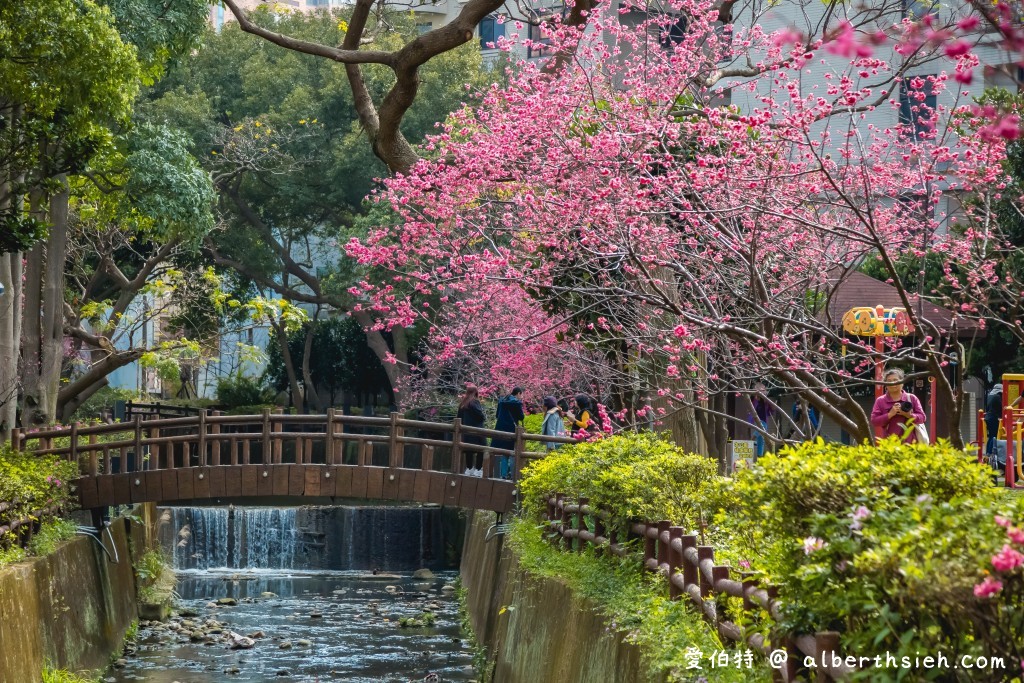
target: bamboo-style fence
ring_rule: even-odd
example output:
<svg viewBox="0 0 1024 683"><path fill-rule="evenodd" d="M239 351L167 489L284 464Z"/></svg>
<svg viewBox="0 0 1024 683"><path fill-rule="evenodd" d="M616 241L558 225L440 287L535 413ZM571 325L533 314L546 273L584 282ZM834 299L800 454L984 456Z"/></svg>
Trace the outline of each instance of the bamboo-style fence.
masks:
<svg viewBox="0 0 1024 683"><path fill-rule="evenodd" d="M642 544L642 557L638 557L647 571L658 573L666 579L671 599L689 599L715 629L723 640L742 644L767 657L781 651L786 653L785 660L775 671L780 681L795 681L805 657L815 660L815 679L820 683L843 680L854 671L839 654L839 632L825 632L792 636L781 635L773 641L759 632L749 633L725 616L719 599L729 597L742 599L742 610L753 617L763 610L776 622L782 620L775 586L762 587L746 572L733 579L730 566L716 564L714 547L699 544L698 537L667 521L647 522L615 519L610 511L594 508L586 498L573 499L563 494L547 497L544 513L546 524L553 533L554 542L566 551L582 552L589 547L621 557L639 553L637 545ZM620 538L621 530L625 530L627 538Z"/></svg>

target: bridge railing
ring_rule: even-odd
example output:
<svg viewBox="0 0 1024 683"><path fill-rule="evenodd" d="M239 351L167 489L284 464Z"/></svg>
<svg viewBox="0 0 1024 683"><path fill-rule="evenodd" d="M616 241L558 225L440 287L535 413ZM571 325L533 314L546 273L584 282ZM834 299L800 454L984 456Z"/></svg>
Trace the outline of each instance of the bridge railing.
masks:
<svg viewBox="0 0 1024 683"><path fill-rule="evenodd" d="M528 443L573 443L571 438L528 434L520 427L513 433L466 426L457 419L449 424L405 419L397 412L387 417L367 417L338 414L333 411L320 415L289 415L267 411L259 415L199 414L195 416L144 420L137 418L129 423L69 427L25 433L14 430L11 443L16 450L30 449L39 454L54 454L78 463L83 479L103 480L106 476L160 470L165 471L259 465L349 465L462 474L464 454L482 454L482 479L496 478L496 456L512 456L514 480L527 460L543 457L544 453L525 450ZM513 448L492 447L490 439L512 441ZM81 486L82 490L95 491L96 486ZM137 486L145 486L139 478L134 480ZM271 476L268 469L261 476ZM88 506L85 494L82 504ZM278 471L275 476L288 476Z"/></svg>

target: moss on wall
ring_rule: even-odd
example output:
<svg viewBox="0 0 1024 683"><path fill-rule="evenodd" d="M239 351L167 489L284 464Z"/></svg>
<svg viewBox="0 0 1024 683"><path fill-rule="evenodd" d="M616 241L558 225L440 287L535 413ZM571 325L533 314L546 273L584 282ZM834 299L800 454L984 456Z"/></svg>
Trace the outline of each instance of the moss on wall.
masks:
<svg viewBox="0 0 1024 683"><path fill-rule="evenodd" d="M534 577L520 567L513 553L504 547L503 535L485 541L488 529L496 521L493 513L474 512L469 519L461 572L467 592L467 612L478 639L487 646L491 656L490 671L492 683L535 683L539 681L558 681L562 683L591 683L595 681L613 681L617 683L644 683L664 680L648 673L638 648L609 626L590 603L558 580Z"/></svg>
<svg viewBox="0 0 1024 683"><path fill-rule="evenodd" d="M150 504L137 509L135 518L118 518L110 527L114 542L111 548L110 537L104 533L104 541L112 556L115 548L119 562L114 563L92 538L79 536L65 543L50 555L25 561L0 569L0 682L38 683L45 662L56 668L77 671L105 668L112 652L119 648L127 628L137 617L135 582L131 558L132 552L151 546L154 538L155 508Z"/></svg>

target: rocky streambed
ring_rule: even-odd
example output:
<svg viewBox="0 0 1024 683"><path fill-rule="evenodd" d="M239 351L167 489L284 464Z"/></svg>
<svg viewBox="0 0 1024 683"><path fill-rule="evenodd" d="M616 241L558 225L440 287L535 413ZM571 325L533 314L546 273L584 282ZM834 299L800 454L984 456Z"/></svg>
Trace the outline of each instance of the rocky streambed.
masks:
<svg viewBox="0 0 1024 683"><path fill-rule="evenodd" d="M179 596L177 613L167 622L141 622L137 637L102 679L108 683L144 681L151 683L209 683L231 681L355 682L468 681L476 679L469 645L462 640L457 599L453 588L454 572L420 578L351 572L303 573L248 573L180 572L177 590Z"/></svg>

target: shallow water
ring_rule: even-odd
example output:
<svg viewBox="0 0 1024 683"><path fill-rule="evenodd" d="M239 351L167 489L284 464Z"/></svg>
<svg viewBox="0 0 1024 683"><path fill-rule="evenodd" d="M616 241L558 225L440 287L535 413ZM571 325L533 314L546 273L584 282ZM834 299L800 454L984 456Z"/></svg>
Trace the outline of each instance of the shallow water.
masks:
<svg viewBox="0 0 1024 683"><path fill-rule="evenodd" d="M199 616L187 618L200 623L210 618L226 623L225 629L244 635L264 631L251 650L231 650L221 636L213 636L214 643L192 643L187 635L163 636L151 627L140 628L136 653L126 657L127 665L121 669L112 669L103 677L106 682L188 683L349 681L353 683L422 681L429 673L439 673L441 681L474 681L471 651L461 639L457 599L453 593L440 590L455 579L455 572L440 572L435 579L419 580L408 577L379 580L358 572L278 573L263 571L234 573L180 572L177 590L182 608L195 610ZM399 618L421 616L428 604L437 619L433 628L399 628ZM207 606L213 599L235 597L239 605L215 608ZM283 640L292 642L291 649L280 649ZM278 597L260 598L264 592L275 593ZM298 640L310 640L309 646L299 646ZM237 666L238 673L228 673Z"/></svg>

